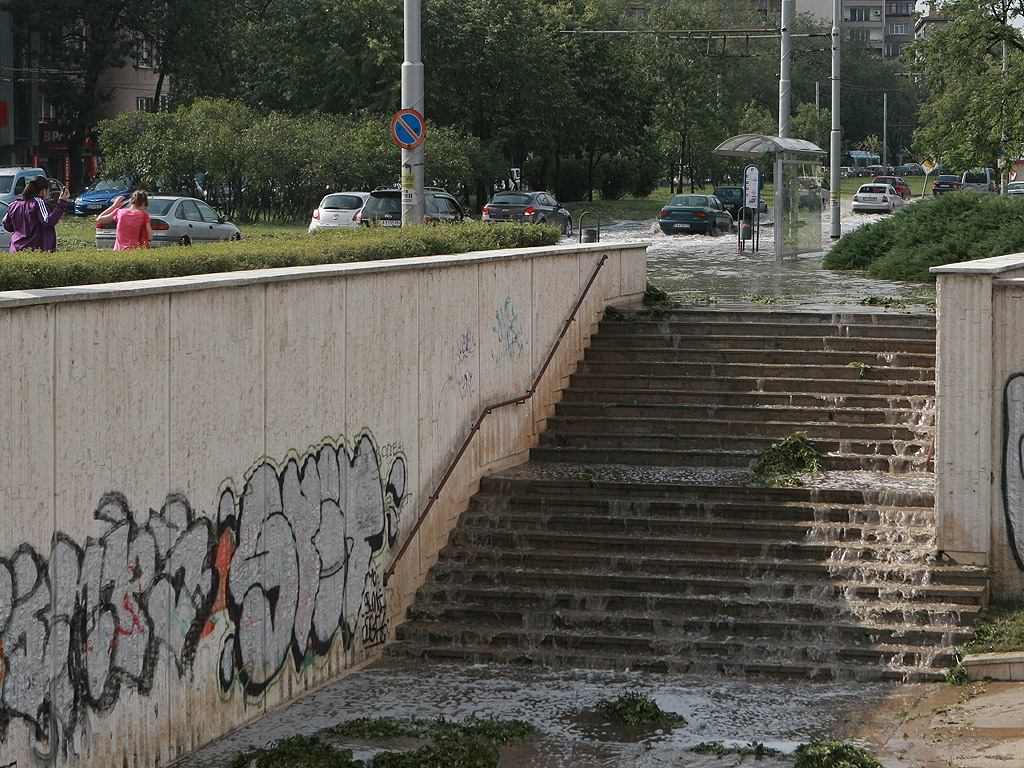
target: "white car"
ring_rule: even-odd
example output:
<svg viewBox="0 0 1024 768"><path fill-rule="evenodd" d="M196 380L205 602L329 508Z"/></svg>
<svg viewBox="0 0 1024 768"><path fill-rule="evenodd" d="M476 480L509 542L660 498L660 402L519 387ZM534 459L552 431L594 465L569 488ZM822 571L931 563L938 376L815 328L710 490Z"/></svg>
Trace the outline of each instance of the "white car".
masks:
<svg viewBox="0 0 1024 768"><path fill-rule="evenodd" d="M855 214L859 212L868 213L891 213L904 206L904 200L891 184L863 184L854 195L852 199L852 210Z"/></svg>
<svg viewBox="0 0 1024 768"><path fill-rule="evenodd" d="M353 228L358 226L357 215L371 194L367 192L338 192L326 195L313 213L309 227L309 234L321 229L336 228Z"/></svg>
<svg viewBox="0 0 1024 768"><path fill-rule="evenodd" d="M219 214L205 202L191 197L173 196L149 196L146 211L150 214L153 234L150 246L155 247L230 240L235 241L243 239L239 228ZM95 233L96 246L100 249L112 249L115 243L116 223L112 221L107 224L97 225ZM124 202L121 207L127 207L130 203Z"/></svg>
<svg viewBox="0 0 1024 768"><path fill-rule="evenodd" d="M1007 186L1007 196L1024 195L1024 181L1010 181Z"/></svg>

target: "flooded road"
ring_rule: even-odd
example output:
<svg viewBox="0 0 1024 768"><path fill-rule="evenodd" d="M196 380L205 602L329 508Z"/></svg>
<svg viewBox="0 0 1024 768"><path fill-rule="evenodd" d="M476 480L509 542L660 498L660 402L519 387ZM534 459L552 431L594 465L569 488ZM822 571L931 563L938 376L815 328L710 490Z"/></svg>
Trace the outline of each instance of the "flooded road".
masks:
<svg viewBox="0 0 1024 768"><path fill-rule="evenodd" d="M664 235L654 220L617 223L600 228L601 242L650 242L648 253L648 275L650 282L665 289L686 303L749 303L811 308L820 305L859 305L866 299L895 299L906 304L906 311L933 311L934 286L872 279L858 272L823 270L824 253L804 254L779 261L774 257L773 226L761 226L759 252L739 252L736 232L707 235L702 234ZM845 233L859 226L880 219L880 215L851 213L848 200L841 215L841 231ZM831 247L829 214L826 210L822 223L823 247L826 251Z"/></svg>
<svg viewBox="0 0 1024 768"><path fill-rule="evenodd" d="M236 752L298 734L311 735L346 719L382 716L461 719L473 714L479 718L520 719L534 723L538 733L527 742L502 749L502 768L634 768L664 766L696 768L733 765L738 756L697 755L691 749L700 743L721 742L739 747L755 741L790 755L784 758L757 760L759 768L792 766L792 752L800 743L831 736L853 737L861 722L861 715L874 711L895 688L887 684L761 683L737 680L711 680L690 676L593 670L543 670L501 665L461 666L411 662L361 670L329 685L196 753L178 764L179 768L228 768ZM667 733L640 735L611 727L594 710L601 699L614 699L628 691L638 691L655 700L662 710L683 715L688 723ZM339 747L353 749L355 758L366 760L384 747L354 742L333 742Z"/></svg>

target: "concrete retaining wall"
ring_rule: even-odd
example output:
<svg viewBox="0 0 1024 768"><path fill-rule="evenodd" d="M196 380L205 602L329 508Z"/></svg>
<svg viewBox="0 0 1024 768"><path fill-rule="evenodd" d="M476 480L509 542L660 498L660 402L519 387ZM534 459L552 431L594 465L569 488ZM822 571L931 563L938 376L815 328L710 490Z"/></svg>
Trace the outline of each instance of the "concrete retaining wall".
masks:
<svg viewBox="0 0 1024 768"><path fill-rule="evenodd" d="M607 304L638 304L646 284L646 247L593 244L337 266L275 270L0 295L0 661L0 765L160 766L379 655L483 473L525 459ZM386 586L382 578L484 407L526 393L602 255L608 258L533 398L489 415Z"/></svg>
<svg viewBox="0 0 1024 768"><path fill-rule="evenodd" d="M988 566L994 596L1024 598L1024 368L1024 254L1013 254L932 268L937 277L937 318L938 336L936 382L937 412L935 466L939 548L956 561Z"/></svg>

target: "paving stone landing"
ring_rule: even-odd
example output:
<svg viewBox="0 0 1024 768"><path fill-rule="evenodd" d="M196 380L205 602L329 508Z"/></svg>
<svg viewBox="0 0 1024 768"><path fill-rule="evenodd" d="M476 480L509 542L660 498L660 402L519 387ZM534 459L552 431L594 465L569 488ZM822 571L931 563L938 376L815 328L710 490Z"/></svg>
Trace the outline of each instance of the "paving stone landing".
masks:
<svg viewBox="0 0 1024 768"><path fill-rule="evenodd" d="M944 561L936 550L932 468L935 344L934 317L883 312L733 309L681 309L655 319L643 313L604 321L528 462L485 479L418 594L388 653L402 658L830 680L938 680L953 663L952 648L971 636L968 628L988 597L985 571ZM794 488L755 485L750 469L766 447L797 432L805 432L822 455L826 472Z"/></svg>

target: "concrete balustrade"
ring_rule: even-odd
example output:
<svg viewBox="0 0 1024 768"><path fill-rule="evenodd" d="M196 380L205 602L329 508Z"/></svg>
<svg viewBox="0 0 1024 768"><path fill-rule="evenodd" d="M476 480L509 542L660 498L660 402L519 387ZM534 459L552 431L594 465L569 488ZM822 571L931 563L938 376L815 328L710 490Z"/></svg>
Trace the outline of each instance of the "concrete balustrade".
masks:
<svg viewBox="0 0 1024 768"><path fill-rule="evenodd" d="M594 244L277 270L0 294L0 348L4 369L0 403L0 765L162 766L293 698L379 656L484 473L525 460L607 305L639 305L646 283L646 246ZM602 255L608 258L532 399L489 415L386 585L383 576L484 407L526 393Z"/></svg>
<svg viewBox="0 0 1024 768"><path fill-rule="evenodd" d="M937 279L937 331L936 396L937 415L935 457L938 546L953 560L989 567L993 595L1024 598L1024 400L1024 254L1013 254L931 268Z"/></svg>

